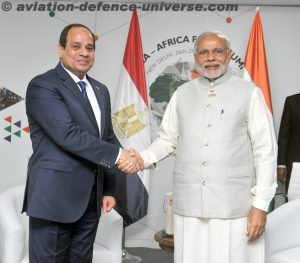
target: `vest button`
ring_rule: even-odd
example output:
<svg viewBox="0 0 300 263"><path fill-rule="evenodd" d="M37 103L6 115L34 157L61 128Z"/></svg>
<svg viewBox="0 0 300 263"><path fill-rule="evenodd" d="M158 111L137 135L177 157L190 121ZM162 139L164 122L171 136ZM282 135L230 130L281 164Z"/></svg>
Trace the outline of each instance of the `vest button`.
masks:
<svg viewBox="0 0 300 263"><path fill-rule="evenodd" d="M204 181L202 181L202 185L205 186L206 184L206 182Z"/></svg>
<svg viewBox="0 0 300 263"><path fill-rule="evenodd" d="M206 147L209 145L207 141L204 145Z"/></svg>
<svg viewBox="0 0 300 263"><path fill-rule="evenodd" d="M209 103L207 104L207 108L211 108L212 105Z"/></svg>
<svg viewBox="0 0 300 263"><path fill-rule="evenodd" d="M207 166L207 162L205 161L203 161L202 164L203 166Z"/></svg>
<svg viewBox="0 0 300 263"><path fill-rule="evenodd" d="M207 125L207 128L211 127L211 124L209 122Z"/></svg>

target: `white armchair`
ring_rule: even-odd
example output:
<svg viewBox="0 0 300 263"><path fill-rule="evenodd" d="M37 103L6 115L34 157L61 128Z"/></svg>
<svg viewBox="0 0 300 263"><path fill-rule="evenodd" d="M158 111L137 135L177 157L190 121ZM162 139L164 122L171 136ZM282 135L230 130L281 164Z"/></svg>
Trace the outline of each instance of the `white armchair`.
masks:
<svg viewBox="0 0 300 263"><path fill-rule="evenodd" d="M265 236L265 245L266 263L300 263L300 199L297 199L284 204L272 212L268 215Z"/></svg>
<svg viewBox="0 0 300 263"><path fill-rule="evenodd" d="M122 263L122 246L123 224L123 220L121 216L114 210L113 210L108 213L101 215L100 221L94 245L93 263Z"/></svg>
<svg viewBox="0 0 300 263"><path fill-rule="evenodd" d="M289 184L288 195L288 200L291 201L295 199L300 198L300 163L298 162L293 162L291 175Z"/></svg>
<svg viewBox="0 0 300 263"><path fill-rule="evenodd" d="M11 188L0 194L0 263L29 263L28 254L28 217L20 212L22 207L24 190L24 186L16 186L18 187ZM122 259L122 243L123 221L120 215L114 210L111 212L101 216L95 243L94 246L94 254L93 263L121 263Z"/></svg>

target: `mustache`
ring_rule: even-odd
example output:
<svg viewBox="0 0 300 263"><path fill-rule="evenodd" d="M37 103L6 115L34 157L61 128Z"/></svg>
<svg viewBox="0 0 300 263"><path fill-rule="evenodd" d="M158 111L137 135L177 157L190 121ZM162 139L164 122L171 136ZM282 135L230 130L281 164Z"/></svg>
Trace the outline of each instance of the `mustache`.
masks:
<svg viewBox="0 0 300 263"><path fill-rule="evenodd" d="M196 61L195 65L194 63L194 70L200 74L202 76L210 79L213 78L217 78L222 75L226 72L228 67L228 63L225 62L224 64L219 62L215 62L217 61L213 62L206 62L201 65L201 68ZM206 66L215 66L217 65L219 66L216 72L212 73L207 72L207 70Z"/></svg>
<svg viewBox="0 0 300 263"><path fill-rule="evenodd" d="M201 67L204 68L207 66L222 66L223 64L219 62L205 62L204 65L203 63Z"/></svg>

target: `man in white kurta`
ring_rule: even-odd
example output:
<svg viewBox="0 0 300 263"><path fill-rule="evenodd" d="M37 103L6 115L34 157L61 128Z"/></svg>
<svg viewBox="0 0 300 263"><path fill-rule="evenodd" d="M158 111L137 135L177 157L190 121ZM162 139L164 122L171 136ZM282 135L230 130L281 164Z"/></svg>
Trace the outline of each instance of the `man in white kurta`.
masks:
<svg viewBox="0 0 300 263"><path fill-rule="evenodd" d="M180 86L173 95L169 103L163 118L158 136L149 148L141 153L146 168L176 151L173 184L173 194L175 263L264 263L264 244L263 233L266 221L266 212L276 190L276 154L277 150L275 134L271 117L260 90L251 83L234 76L227 68L231 56L230 43L228 39L219 32L205 32L198 37L195 44L195 53L196 69L202 76Z"/></svg>

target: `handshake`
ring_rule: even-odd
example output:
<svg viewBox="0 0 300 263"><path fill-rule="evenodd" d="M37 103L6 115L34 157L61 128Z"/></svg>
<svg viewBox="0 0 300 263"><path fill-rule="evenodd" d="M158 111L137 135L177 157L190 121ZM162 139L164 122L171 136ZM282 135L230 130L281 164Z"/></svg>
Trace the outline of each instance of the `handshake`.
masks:
<svg viewBox="0 0 300 263"><path fill-rule="evenodd" d="M144 169L144 161L138 152L134 149L131 148L126 150L123 149L120 157L117 163L118 169L128 174L135 173Z"/></svg>

